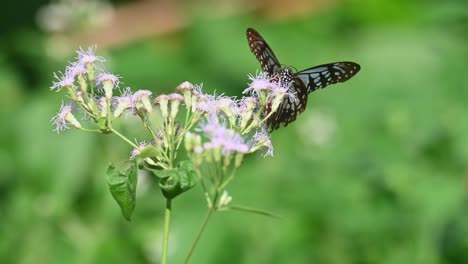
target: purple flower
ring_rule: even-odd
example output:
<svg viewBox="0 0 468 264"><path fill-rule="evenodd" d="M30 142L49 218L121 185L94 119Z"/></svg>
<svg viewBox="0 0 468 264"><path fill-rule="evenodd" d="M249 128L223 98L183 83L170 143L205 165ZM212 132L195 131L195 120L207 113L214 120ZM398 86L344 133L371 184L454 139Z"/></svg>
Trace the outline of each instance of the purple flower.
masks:
<svg viewBox="0 0 468 264"><path fill-rule="evenodd" d="M237 102L233 99L228 97L222 96L220 96L217 100L216 102L218 109L224 113L227 117L232 118L238 114L238 106Z"/></svg>
<svg viewBox="0 0 468 264"><path fill-rule="evenodd" d="M257 106L259 102L258 101L255 97L243 97L241 101L241 107L244 107L248 109L253 109Z"/></svg>
<svg viewBox="0 0 468 264"><path fill-rule="evenodd" d="M152 112L152 108L150 100L150 96L152 95L152 92L147 90L139 90L133 94L132 99L134 104L136 108L136 110L144 110L147 112Z"/></svg>
<svg viewBox="0 0 468 264"><path fill-rule="evenodd" d="M266 151L263 155L264 157L267 156L273 156L274 152L274 149L271 141L270 136L266 130L262 129L261 131L257 131L254 135L252 139L253 141L252 145L252 150L254 151L258 149L265 149L266 147Z"/></svg>
<svg viewBox="0 0 468 264"><path fill-rule="evenodd" d="M248 77L251 81L248 88L243 91L243 94L251 93L258 96L262 91L269 91L278 87L279 87L278 83L277 82L273 82L269 76L266 72L260 72L262 73L257 73L256 76L250 75Z"/></svg>
<svg viewBox="0 0 468 264"><path fill-rule="evenodd" d="M97 99L96 99L98 107L100 114L101 117L106 117L108 113L107 109L108 107L108 102L106 97L101 97Z"/></svg>
<svg viewBox="0 0 468 264"><path fill-rule="evenodd" d="M183 93L187 91L192 91L194 88L193 84L191 84L191 83L187 81L182 83L175 89L178 91Z"/></svg>
<svg viewBox="0 0 468 264"><path fill-rule="evenodd" d="M165 94L160 94L162 95L157 96L154 101L153 103L157 105L158 104L167 104L167 103L169 100L169 96Z"/></svg>
<svg viewBox="0 0 468 264"><path fill-rule="evenodd" d="M67 87L75 87L74 84L74 75L68 70L64 72L66 73L59 72L59 74L55 73L54 74L54 78L58 80L54 82L53 81L53 85L49 88L52 90L56 90L58 93L62 88Z"/></svg>
<svg viewBox="0 0 468 264"><path fill-rule="evenodd" d="M75 77L79 75L83 75L86 74L86 69L84 65L78 62L79 63L74 63L67 67L67 71L69 71L71 75Z"/></svg>
<svg viewBox="0 0 468 264"><path fill-rule="evenodd" d="M133 96L130 87L126 87L122 93L121 96L115 97L112 98L113 104L115 108L114 113L114 117L118 117L127 109L131 109L132 113L134 112L135 105L133 100Z"/></svg>
<svg viewBox="0 0 468 264"><path fill-rule="evenodd" d="M223 155L227 155L234 152L241 153L247 153L249 150L249 146L244 142L244 138L233 130L227 128L223 125L218 122L214 118L210 120L205 124L201 127L202 131L206 133L210 141L204 144L204 148L208 150L214 148L220 148Z"/></svg>
<svg viewBox="0 0 468 264"><path fill-rule="evenodd" d="M228 97L213 95L204 94L200 94L198 100L197 107L195 108L200 111L206 113L210 116L214 116L218 114L220 110L220 106L224 107L227 105L223 105L219 103L225 100L224 99L228 98ZM224 103L230 103L226 101L225 101Z"/></svg>
<svg viewBox="0 0 468 264"><path fill-rule="evenodd" d="M184 99L185 98L181 95L177 93L173 93L168 95L168 99L171 101L177 101L182 102Z"/></svg>
<svg viewBox="0 0 468 264"><path fill-rule="evenodd" d="M64 130L69 128L68 124L72 124L74 126L78 128L82 128L80 124L73 115L72 112L72 107L69 105L64 105L63 102L59 111L56 116L53 117L51 121L57 127L53 130L59 133Z"/></svg>
<svg viewBox="0 0 468 264"><path fill-rule="evenodd" d="M113 93L113 89L114 89L119 86L119 76L104 72L105 73L100 73L97 77L96 84L98 85L102 85L102 91L104 91L105 95L108 99L112 98Z"/></svg>
<svg viewBox="0 0 468 264"><path fill-rule="evenodd" d="M156 105L159 105L160 110L163 117L163 118L167 118L169 114L168 111L168 106L169 96L164 94L162 94L157 97L156 98L153 103Z"/></svg>
<svg viewBox="0 0 468 264"><path fill-rule="evenodd" d="M96 48L96 46L90 46L86 51L81 48L79 49L81 50L77 51L78 56L77 58L80 64L84 65L89 64L93 64L96 62L104 62L105 60L104 58L97 56L94 55Z"/></svg>
<svg viewBox="0 0 468 264"><path fill-rule="evenodd" d="M197 110L204 112L210 115L216 115L218 111L217 105L212 103L214 102L206 101L202 101L197 104Z"/></svg>
<svg viewBox="0 0 468 264"><path fill-rule="evenodd" d="M292 100L294 101L298 99L297 98L295 91L293 94L290 90L291 84L292 86L292 80L291 82L285 83L279 83L281 84L273 87L272 88L270 92L270 96L273 98L275 98L282 97L280 98L288 97Z"/></svg>
<svg viewBox="0 0 468 264"><path fill-rule="evenodd" d="M96 82L97 85L104 85L105 82L111 82L112 86L117 88L120 82L119 79L120 77L111 73L103 72L104 73L100 73L97 77Z"/></svg>
<svg viewBox="0 0 468 264"><path fill-rule="evenodd" d="M149 98L152 94L152 92L148 90L138 90L138 91L134 93L132 97L133 97L134 102L143 100L145 98Z"/></svg>

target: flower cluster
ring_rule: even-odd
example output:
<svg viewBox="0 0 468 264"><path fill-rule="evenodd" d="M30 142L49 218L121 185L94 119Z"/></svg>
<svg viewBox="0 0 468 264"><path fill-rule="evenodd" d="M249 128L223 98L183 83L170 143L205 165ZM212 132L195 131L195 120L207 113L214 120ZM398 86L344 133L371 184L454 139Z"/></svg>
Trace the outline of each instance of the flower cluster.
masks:
<svg viewBox="0 0 468 264"><path fill-rule="evenodd" d="M175 163L181 145L183 145L203 185L210 204L218 203L224 189L233 177L236 170L241 164L246 154L262 151L264 156L273 155L273 147L268 133L266 124L271 115L275 113L286 96L294 98L294 94L289 93L289 84L280 83L265 73L260 73L255 76L249 76L250 84L243 92L244 96L240 99L223 95L213 95L204 93L201 85L194 85L188 82L180 84L174 93L157 95L153 100L151 91L145 90L132 91L130 87L120 88L121 82L119 76L103 70L104 59L95 55L95 48L91 47L86 50L80 49L75 61L68 65L63 73L55 74L56 80L50 89L56 91L66 90L71 103L63 104L59 112L52 120L56 127L57 132L72 127L87 131L116 135L134 147L129 159L144 163L153 172L173 170L177 167ZM135 141L149 143L135 143L116 130L113 124L116 119L128 117L134 116L140 119L144 129L149 132L150 138ZM85 118L79 120L74 116L77 111L84 113ZM82 122L94 123L94 127L86 128ZM227 194L224 194L223 207L228 204Z"/></svg>
<svg viewBox="0 0 468 264"><path fill-rule="evenodd" d="M189 190L199 183L204 191L209 211L207 218L215 211L232 209L239 210L239 206L231 205L232 198L225 189L234 178L236 170L240 167L246 154L262 152L264 156L273 156L273 148L268 131L268 120L278 110L285 99L294 100L295 95L289 92L291 83L281 83L279 76L270 76L265 73L248 76L251 81L240 99L223 95L205 94L201 86L185 82L179 85L174 93L157 95L153 98L152 92L147 90L132 91L130 87L121 88L120 76L104 71L104 59L95 55L95 48L91 47L86 50L80 49L75 60L64 71L56 74L51 90L59 92L65 90L70 102L63 103L58 113L52 120L58 133L72 127L85 131L117 136L133 148L123 171L110 164L107 170L107 181L112 195L121 208L123 216L129 221L135 208L138 169L146 170L158 178L161 191L167 201L166 206L165 229L168 225L172 199ZM148 132L146 138L131 140L116 129L115 122L128 117L133 117L139 120L143 130ZM178 156L182 145L187 155L187 160L179 160ZM167 250L168 229L166 229L162 250ZM81 119L76 118L79 111ZM161 263L166 263L164 256Z"/></svg>

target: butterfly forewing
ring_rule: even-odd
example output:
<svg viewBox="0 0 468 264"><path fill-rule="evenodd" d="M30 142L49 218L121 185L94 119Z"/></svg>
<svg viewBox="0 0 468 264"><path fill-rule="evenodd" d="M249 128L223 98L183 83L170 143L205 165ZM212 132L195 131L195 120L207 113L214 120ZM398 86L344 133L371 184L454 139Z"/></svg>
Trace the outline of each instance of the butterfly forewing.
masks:
<svg viewBox="0 0 468 264"><path fill-rule="evenodd" d="M342 82L346 81L356 74L360 70L360 66L358 64L351 62L336 62L334 63L325 64L317 66L301 71L296 74L302 81L307 89L307 93L310 93L318 89L323 88L331 84Z"/></svg>
<svg viewBox="0 0 468 264"><path fill-rule="evenodd" d="M261 63L262 69L266 72L271 75L278 72L281 68L281 65L271 49L266 42L258 32L251 28L247 29L247 37L251 51L256 56L257 60Z"/></svg>

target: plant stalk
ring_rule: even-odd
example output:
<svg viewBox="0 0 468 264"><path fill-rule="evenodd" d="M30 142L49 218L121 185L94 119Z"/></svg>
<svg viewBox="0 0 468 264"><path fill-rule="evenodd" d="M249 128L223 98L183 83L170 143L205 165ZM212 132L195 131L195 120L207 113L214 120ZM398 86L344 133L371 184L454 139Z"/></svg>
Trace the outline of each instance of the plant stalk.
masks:
<svg viewBox="0 0 468 264"><path fill-rule="evenodd" d="M163 245L162 258L161 262L162 264L166 264L167 262L167 253L168 249L169 233L170 222L171 212L171 204L172 200L171 199L167 199L166 201L165 218L164 230Z"/></svg>
<svg viewBox="0 0 468 264"><path fill-rule="evenodd" d="M209 210L202 225L199 230L193 243L188 254L187 255L184 261L184 264L187 264L189 261L205 229L212 215L215 211L215 209L214 204Z"/></svg>

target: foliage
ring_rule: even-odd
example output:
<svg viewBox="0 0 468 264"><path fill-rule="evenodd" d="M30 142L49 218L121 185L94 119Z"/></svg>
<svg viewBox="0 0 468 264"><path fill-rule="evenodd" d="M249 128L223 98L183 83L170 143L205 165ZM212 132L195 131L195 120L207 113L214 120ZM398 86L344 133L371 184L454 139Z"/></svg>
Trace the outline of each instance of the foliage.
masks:
<svg viewBox="0 0 468 264"><path fill-rule="evenodd" d="M273 162L252 156L246 158L229 191L240 202L272 211L282 216L281 221L231 212L215 215L193 258L193 263L467 263L466 176L468 155L467 92L467 57L465 1L430 2L412 1L351 1L344 5L294 20L267 23L252 15L223 18L199 18L186 29L173 36L151 39L114 49L109 52L115 71L126 75L125 82L160 93L172 91L173 87L187 79L230 95L239 94L245 85L245 74L259 67L250 53L243 35L246 27L254 26L260 30L283 63L302 69L324 62L345 59L358 62L364 67L353 82L316 92L310 96L308 110L286 129L273 133L276 151ZM61 67L69 58L58 61L45 55L43 35L21 31L5 40L12 44L1 46L0 66L2 90L0 144L0 209L2 213L0 229L0 258L3 263L157 263L163 227L162 217L164 205L155 179L142 172L137 189L138 208L129 224L122 218L105 185L105 167L108 162L119 163L128 147L110 136L104 141L73 131L56 136L47 122L60 99L46 90L50 83L49 73ZM179 197L174 209L187 215L181 219L174 215L174 245L170 248L171 263L181 263L203 215L203 205L192 202L201 198L198 190ZM124 131L136 136L140 135L131 126Z"/></svg>

